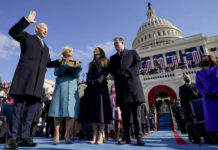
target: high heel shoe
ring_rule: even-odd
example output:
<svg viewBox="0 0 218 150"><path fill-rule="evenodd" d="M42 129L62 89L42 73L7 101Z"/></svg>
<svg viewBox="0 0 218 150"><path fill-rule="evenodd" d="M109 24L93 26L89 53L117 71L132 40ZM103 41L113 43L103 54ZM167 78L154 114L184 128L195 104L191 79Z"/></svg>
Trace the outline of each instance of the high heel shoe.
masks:
<svg viewBox="0 0 218 150"><path fill-rule="evenodd" d="M58 142L53 142L53 145L58 145L60 143Z"/></svg>
<svg viewBox="0 0 218 150"><path fill-rule="evenodd" d="M72 142L70 141L65 141L66 144L72 144Z"/></svg>
<svg viewBox="0 0 218 150"><path fill-rule="evenodd" d="M55 135L53 142L53 145L58 145L59 143L59 135Z"/></svg>
<svg viewBox="0 0 218 150"><path fill-rule="evenodd" d="M65 143L68 144L72 144L72 143L70 138L65 138Z"/></svg>

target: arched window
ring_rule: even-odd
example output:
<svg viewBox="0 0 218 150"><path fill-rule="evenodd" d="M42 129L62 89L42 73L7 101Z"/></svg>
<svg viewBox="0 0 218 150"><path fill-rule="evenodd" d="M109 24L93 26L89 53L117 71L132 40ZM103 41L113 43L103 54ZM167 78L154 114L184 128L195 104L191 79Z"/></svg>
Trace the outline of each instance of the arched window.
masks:
<svg viewBox="0 0 218 150"><path fill-rule="evenodd" d="M151 34L149 34L149 38L151 38Z"/></svg>

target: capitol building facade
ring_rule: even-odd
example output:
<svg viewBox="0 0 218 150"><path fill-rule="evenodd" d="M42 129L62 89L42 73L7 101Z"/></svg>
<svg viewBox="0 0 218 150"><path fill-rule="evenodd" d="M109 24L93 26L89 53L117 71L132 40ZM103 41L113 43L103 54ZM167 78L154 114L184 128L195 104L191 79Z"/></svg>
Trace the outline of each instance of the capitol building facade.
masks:
<svg viewBox="0 0 218 150"><path fill-rule="evenodd" d="M184 84L183 79L183 74L189 74L193 82L195 82L195 76L197 71L201 69L199 66L200 61L202 56L209 54L215 56L217 59L218 53L218 35L209 37L205 36L202 34L197 34L187 37L183 37L181 30L174 26L167 19L161 18L155 16L155 10L151 8L150 2L148 5L147 18L144 24L140 26L136 36L132 43L132 47L137 51L141 58L143 75L140 76L143 86L146 102L147 109L158 101L162 101L166 105L164 101L172 101L179 100L179 87ZM45 79L44 88L46 89L46 93L53 93L56 82ZM79 92L80 98L84 93L84 89L88 86L84 83L79 84ZM113 80L108 80L108 84L109 90L113 82Z"/></svg>
<svg viewBox="0 0 218 150"><path fill-rule="evenodd" d="M169 99L170 101L179 100L179 86L183 85L184 83L182 79L184 73L189 74L193 82L195 82L195 75L198 70L200 70L199 64L202 56L205 55L214 55L217 59L218 53L218 35L209 37L203 35L202 33L193 35L188 37L183 37L182 32L169 21L163 18L156 17L155 10L151 8L151 4L148 2L147 20L139 28L136 36L132 43L132 47L137 51L141 58L142 64L142 70L144 75L141 76L141 78L148 107L154 104L159 100ZM165 93L164 99L157 95L161 93Z"/></svg>

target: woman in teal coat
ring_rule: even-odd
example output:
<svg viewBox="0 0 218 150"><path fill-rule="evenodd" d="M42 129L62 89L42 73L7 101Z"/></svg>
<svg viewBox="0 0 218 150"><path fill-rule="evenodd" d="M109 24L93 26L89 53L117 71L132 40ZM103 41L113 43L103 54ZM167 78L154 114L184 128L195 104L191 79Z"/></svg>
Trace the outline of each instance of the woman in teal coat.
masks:
<svg viewBox="0 0 218 150"><path fill-rule="evenodd" d="M54 75L57 76L56 81L56 83L50 108L49 111L48 116L53 117L54 117L55 129L54 144L57 145L59 141L59 133L60 123L62 118L66 118L66 127L65 136L66 144L71 144L69 133L70 131L70 125L74 124L75 118L79 117L78 116L80 106L78 88L77 78L79 78L79 74L82 69L80 65L73 67L68 66L70 60L72 60L73 56L73 50L71 47L67 46L65 47L64 47L61 53L61 61L65 60L64 61L64 62L60 67L55 69Z"/></svg>

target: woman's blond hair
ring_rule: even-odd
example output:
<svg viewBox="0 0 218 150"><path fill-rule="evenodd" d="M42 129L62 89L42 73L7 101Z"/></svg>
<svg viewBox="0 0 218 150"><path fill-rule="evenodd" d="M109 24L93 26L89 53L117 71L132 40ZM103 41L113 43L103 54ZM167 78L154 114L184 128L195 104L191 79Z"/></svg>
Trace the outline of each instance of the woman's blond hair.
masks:
<svg viewBox="0 0 218 150"><path fill-rule="evenodd" d="M64 57L65 59L64 55L65 51L70 50L72 53L71 57L68 59L73 59L73 48L69 46L65 46L62 50L61 55L62 60Z"/></svg>

